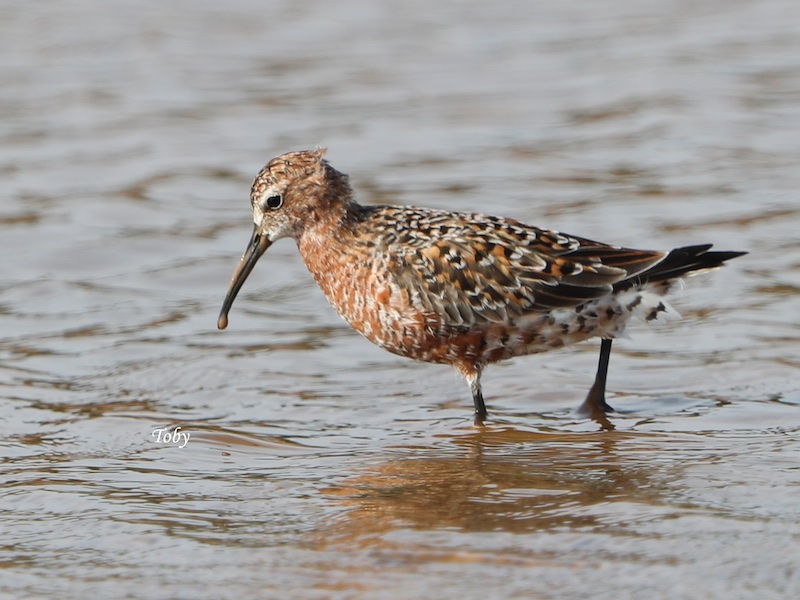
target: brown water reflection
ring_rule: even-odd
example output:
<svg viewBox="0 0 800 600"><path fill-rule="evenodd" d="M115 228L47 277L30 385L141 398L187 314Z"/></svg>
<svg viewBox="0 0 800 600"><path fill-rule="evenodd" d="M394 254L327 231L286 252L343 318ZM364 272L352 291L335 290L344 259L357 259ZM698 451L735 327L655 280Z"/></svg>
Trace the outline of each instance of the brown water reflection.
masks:
<svg viewBox="0 0 800 600"><path fill-rule="evenodd" d="M508 427L446 438L445 448L401 449L401 456L321 491L339 500L347 510L309 536L311 546L324 552L365 553L392 572L402 565L425 575L424 565L473 565L468 569L498 582L490 573L510 566L531 569L509 588L550 596L547 586L564 567L579 579L596 573L598 594L611 594L613 588L602 577L603 569L614 565L616 576L632 576L623 565L637 563L637 593L657 592L659 585L647 579L671 569L693 579L705 570L724 571L731 558L749 553L743 538L752 527L761 532L760 548L786 547L789 553L777 562L793 573L795 528L782 534L771 527L767 516L748 492L770 479L776 495L793 494L793 483L777 483L773 473L760 482L746 460L730 459L738 453L771 441L744 436L739 441L712 437L632 433L537 433ZM679 595L735 593L732 584L710 580L701 584L696 579L691 589L676 582ZM738 484L728 479L729 491L704 477L729 462L739 462ZM700 567L695 550L708 551L708 535L719 535L722 524L729 547L716 549L717 557L705 556ZM340 580L339 588L355 590L372 577L361 572ZM567 597L589 589L582 585L568 583L556 576ZM766 559L759 557L740 573L752 578ZM775 586L788 591L797 583L793 574ZM463 583L480 580L462 571ZM451 581L443 589L461 589Z"/></svg>
<svg viewBox="0 0 800 600"><path fill-rule="evenodd" d="M386 532L401 526L424 529L455 528L467 532L490 531L524 532L563 528L580 528L587 531L600 525L601 517L591 513L591 506L621 501L658 502L651 475L640 465L624 466L625 458L618 455L616 448L619 441L639 436L605 434L561 434L525 432L513 429L499 429L461 436L452 441L464 455L432 458L408 458L383 464L377 473L359 476L324 492L344 498L355 507L341 526L341 535L355 539ZM498 447L506 451L497 454Z"/></svg>

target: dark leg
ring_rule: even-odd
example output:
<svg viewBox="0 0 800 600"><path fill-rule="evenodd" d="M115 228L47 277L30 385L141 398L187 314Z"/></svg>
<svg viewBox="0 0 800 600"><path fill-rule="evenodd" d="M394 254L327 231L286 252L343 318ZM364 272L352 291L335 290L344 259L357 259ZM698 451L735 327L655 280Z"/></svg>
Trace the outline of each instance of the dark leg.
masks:
<svg viewBox="0 0 800 600"><path fill-rule="evenodd" d="M471 390L474 404L475 424L478 425L482 425L487 416L487 412L482 394L480 382L480 374L469 380Z"/></svg>
<svg viewBox="0 0 800 600"><path fill-rule="evenodd" d="M607 374L612 344L613 339L602 339L598 367L594 383L583 403L578 410L579 414L583 416L589 416L593 418L604 417L606 412L612 412L615 410L605 401L605 394Z"/></svg>

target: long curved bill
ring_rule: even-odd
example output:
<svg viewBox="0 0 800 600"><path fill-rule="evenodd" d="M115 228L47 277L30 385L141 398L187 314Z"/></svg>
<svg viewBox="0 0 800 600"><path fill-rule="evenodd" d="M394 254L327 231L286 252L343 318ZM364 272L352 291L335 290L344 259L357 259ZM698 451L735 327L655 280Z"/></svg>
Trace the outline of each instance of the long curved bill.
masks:
<svg viewBox="0 0 800 600"><path fill-rule="evenodd" d="M239 291L258 260L272 244L266 235L259 233L257 226L254 228L252 236L238 266L235 271L232 278L219 316L217 325L219 329L225 329L228 324L228 313Z"/></svg>

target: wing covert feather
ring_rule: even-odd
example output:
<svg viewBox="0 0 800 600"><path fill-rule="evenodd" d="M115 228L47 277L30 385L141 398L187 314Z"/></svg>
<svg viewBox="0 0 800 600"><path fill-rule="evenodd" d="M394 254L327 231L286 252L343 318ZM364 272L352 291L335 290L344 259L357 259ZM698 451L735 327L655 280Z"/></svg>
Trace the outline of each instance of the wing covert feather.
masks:
<svg viewBox="0 0 800 600"><path fill-rule="evenodd" d="M444 324L461 327L479 324L507 322L528 313L573 307L612 292L613 285L651 267L663 258L664 253L623 248L533 227L512 220L474 214L438 212L415 209L409 222L408 208L404 206L402 214L405 221L386 228L386 250L392 257L390 273L396 284L417 300L425 312L430 312ZM383 207L397 217L398 209Z"/></svg>

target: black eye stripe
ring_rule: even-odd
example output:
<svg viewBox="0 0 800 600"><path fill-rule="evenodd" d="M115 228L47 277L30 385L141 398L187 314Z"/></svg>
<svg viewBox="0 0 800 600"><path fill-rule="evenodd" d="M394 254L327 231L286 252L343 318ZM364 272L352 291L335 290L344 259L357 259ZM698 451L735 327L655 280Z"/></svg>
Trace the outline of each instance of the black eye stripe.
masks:
<svg viewBox="0 0 800 600"><path fill-rule="evenodd" d="M266 202L266 206L271 209L277 209L281 207L283 203L283 197L280 195L275 195L267 198Z"/></svg>

